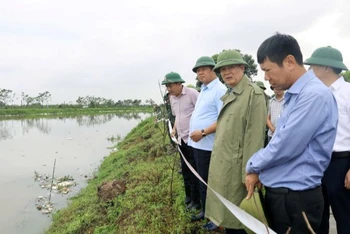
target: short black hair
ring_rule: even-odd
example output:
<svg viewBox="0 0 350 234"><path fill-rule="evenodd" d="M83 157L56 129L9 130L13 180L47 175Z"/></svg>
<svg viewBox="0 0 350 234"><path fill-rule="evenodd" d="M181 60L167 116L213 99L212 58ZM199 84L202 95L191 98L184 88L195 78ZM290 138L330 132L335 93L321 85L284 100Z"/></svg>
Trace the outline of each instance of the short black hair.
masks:
<svg viewBox="0 0 350 234"><path fill-rule="evenodd" d="M257 60L260 65L268 58L271 62L276 63L281 67L283 64L283 60L289 55L293 55L299 65L303 65L303 57L301 52L300 47L296 39L289 35L277 33L265 40L260 46L257 53Z"/></svg>
<svg viewBox="0 0 350 234"><path fill-rule="evenodd" d="M335 74L340 74L342 71L342 69L331 67L330 67L333 71Z"/></svg>

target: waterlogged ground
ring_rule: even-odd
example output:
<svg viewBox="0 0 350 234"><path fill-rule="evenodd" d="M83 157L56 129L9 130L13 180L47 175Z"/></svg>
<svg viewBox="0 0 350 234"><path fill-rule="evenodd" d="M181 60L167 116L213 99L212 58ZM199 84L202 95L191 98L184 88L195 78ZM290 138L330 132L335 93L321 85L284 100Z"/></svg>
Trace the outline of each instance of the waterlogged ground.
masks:
<svg viewBox="0 0 350 234"><path fill-rule="evenodd" d="M44 175L52 175L54 160L56 159L55 177L71 176L77 185L70 188L71 189L66 195L53 190L51 200L55 210L67 206L67 198L76 194L81 188L85 186L89 177L91 177L103 158L109 154L113 148L108 148L115 145L106 138L118 138L124 136L143 119L148 115L142 114L135 114L129 113L124 115L116 114L70 117L25 119L17 120L0 120L0 198L0 233L13 234L33 234L44 233L51 221L51 214L43 214L37 208L37 198L49 197L49 189L41 187L40 182L34 180L35 172Z"/></svg>

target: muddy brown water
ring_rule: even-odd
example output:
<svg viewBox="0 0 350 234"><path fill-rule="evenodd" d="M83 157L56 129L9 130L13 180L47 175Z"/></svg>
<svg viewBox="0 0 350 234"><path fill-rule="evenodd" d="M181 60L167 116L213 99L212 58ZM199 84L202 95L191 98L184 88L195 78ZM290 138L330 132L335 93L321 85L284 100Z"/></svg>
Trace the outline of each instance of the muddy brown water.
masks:
<svg viewBox="0 0 350 234"><path fill-rule="evenodd" d="M35 203L38 196L49 196L49 190L41 188L38 182L34 181L34 172L51 175L55 158L56 164L55 176L62 176L69 175L73 177L78 185L72 188L71 192L65 195L59 194L53 192L51 200L54 204L55 209L64 208L67 204L68 198L77 194L77 192L87 184L86 176L90 177L96 170L105 156L109 155L113 149L108 148L116 144L107 140L108 137L119 135L123 137L142 120L149 116L149 114L106 114L102 115L83 116L75 117L44 118L13 120L0 120L0 233L7 234L35 234L44 233L49 226L52 219L51 215L44 215L36 209Z"/></svg>

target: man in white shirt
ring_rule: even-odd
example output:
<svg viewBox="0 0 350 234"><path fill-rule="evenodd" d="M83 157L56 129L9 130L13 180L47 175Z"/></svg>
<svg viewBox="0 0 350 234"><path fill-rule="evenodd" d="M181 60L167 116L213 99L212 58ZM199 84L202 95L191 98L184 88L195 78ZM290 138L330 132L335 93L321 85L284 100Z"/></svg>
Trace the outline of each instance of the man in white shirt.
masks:
<svg viewBox="0 0 350 234"><path fill-rule="evenodd" d="M331 162L324 174L322 182L323 193L325 202L322 222L318 234L329 234L329 206L331 206L334 217L336 221L337 231L338 234L345 234L349 233L350 211L350 83L347 83L340 74L342 70L348 70L344 64L342 55L340 51L329 46L319 48L313 52L312 56L303 63L311 66L309 67L323 83L330 88L337 102L338 108L338 121L337 132L333 150Z"/></svg>

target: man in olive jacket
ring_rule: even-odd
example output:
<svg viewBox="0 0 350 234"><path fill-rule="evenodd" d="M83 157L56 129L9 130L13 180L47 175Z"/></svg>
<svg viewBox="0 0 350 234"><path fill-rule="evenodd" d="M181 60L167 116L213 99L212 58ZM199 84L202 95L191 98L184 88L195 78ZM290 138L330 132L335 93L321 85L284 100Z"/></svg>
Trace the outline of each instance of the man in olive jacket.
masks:
<svg viewBox="0 0 350 234"><path fill-rule="evenodd" d="M245 180L245 169L248 159L257 151L263 147L267 113L264 95L261 89L255 84L249 81L248 77L244 74L246 63L238 52L233 50L229 50L221 53L218 57L217 64L214 68L215 72L220 72L225 83L230 87L228 91L221 99L223 102L223 107L218 115L216 133L209 172L208 185L234 204L238 206L247 194L246 188L244 184ZM225 227L227 234L234 233L245 233L243 226L240 222L218 199L215 194L209 190L207 191L206 212L205 216L217 225Z"/></svg>

